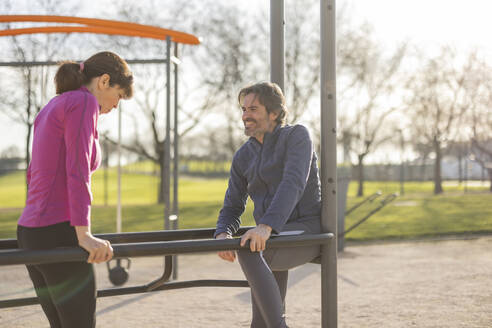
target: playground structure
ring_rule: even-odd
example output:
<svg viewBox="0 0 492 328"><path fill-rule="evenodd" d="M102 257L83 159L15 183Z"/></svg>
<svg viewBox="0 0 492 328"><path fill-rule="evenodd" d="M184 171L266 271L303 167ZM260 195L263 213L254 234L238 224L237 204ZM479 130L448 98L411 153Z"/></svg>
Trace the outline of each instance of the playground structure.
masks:
<svg viewBox="0 0 492 328"><path fill-rule="evenodd" d="M367 203L373 203L378 198L382 196L381 191L378 191L363 199L348 209L342 210L346 208L346 190L342 190L344 182L339 180L338 199L338 206L339 210L337 218L337 249L339 253L345 249L345 236L366 221L372 216L394 200L398 195L395 193L385 195L378 205L370 210L348 228L345 228L346 215L347 216Z"/></svg>
<svg viewBox="0 0 492 328"><path fill-rule="evenodd" d="M321 254L319 260L321 264L321 321L322 327L337 328L337 247L336 240L337 220L336 136L336 85L335 62L335 0L320 0L321 70L321 145L322 233L314 235L288 236L272 237L267 243L267 247L291 247L321 244ZM164 219L164 231L136 233L120 233L99 235L99 237L107 239L113 244L114 258L119 259L129 257L166 255L166 262L162 276L146 285L97 291L99 297L139 293L159 290L205 286L228 287L248 286L246 281L211 280L170 282L173 263L170 255L197 252L204 252L240 249L239 240L211 240L214 229L177 230L171 231L171 218L177 218L177 175L174 180L175 188L174 209L176 214L171 214L170 193L170 156L167 156L167 162L165 166L166 192ZM87 26L61 26L41 27L0 31L0 36L34 33L94 33L145 37L166 40L167 49L166 66L167 91L166 106L166 141L164 146L166 155L170 154L171 102L170 98L171 64L171 41L176 42L175 53L177 55L177 43L197 44L198 39L185 33L137 24L85 18L52 16L0 16L0 22L25 21L57 22L84 24ZM88 254L80 248L58 249L39 251L18 250L16 240L0 240L0 265L47 263L67 261L84 261ZM270 0L271 42L271 81L278 83L283 90L284 64L284 0ZM38 299L29 298L0 301L0 308L36 304ZM177 73L175 73L175 153L174 160L177 161ZM173 228L177 228L177 220L173 220ZM244 233L244 227L238 233Z"/></svg>

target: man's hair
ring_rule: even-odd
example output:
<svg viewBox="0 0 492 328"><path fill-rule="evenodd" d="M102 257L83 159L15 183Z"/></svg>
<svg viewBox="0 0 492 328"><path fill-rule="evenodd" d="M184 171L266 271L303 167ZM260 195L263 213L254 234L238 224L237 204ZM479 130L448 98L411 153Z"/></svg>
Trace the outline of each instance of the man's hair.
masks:
<svg viewBox="0 0 492 328"><path fill-rule="evenodd" d="M265 107L268 113L279 113L275 121L282 126L285 124L287 112L287 108L285 102L285 98L281 89L277 84L269 82L261 82L242 88L238 95L238 102L241 107L245 96L249 94L253 94L257 96L258 101Z"/></svg>

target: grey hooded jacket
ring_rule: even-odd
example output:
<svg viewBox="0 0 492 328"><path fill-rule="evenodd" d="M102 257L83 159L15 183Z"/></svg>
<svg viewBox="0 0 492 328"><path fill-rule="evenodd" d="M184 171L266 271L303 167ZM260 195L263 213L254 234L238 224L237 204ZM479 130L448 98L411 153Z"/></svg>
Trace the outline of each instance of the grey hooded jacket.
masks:
<svg viewBox="0 0 492 328"><path fill-rule="evenodd" d="M309 220L320 220L321 212L321 193L316 154L308 131L302 124L293 126L277 126L272 133L266 133L262 144L252 137L235 153L231 166L229 183L225 196L223 207L220 212L216 228L215 236L223 232L234 234L239 228L241 221L241 216L244 211L248 195L254 201L254 218L257 224L265 224L270 226L274 232L279 233L287 222Z"/></svg>

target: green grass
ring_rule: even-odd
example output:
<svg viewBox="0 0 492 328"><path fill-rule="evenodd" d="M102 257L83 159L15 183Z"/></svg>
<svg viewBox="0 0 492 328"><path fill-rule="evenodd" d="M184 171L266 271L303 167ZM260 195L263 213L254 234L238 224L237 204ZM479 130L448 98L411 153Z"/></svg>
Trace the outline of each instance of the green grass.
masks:
<svg viewBox="0 0 492 328"><path fill-rule="evenodd" d="M390 203L355 229L345 236L349 240L401 239L471 233L485 233L492 232L492 208L488 205L492 199L492 194L486 193L475 193L465 194L449 193L436 196L428 194L416 194L400 197ZM346 219L346 229L361 219L372 209L380 205L378 200L351 213ZM349 206L354 203L354 199L350 199Z"/></svg>
<svg viewBox="0 0 492 328"><path fill-rule="evenodd" d="M381 191L383 193L400 193L400 183L396 181L384 181L378 182L372 181L364 182L364 194L367 196L377 191ZM404 187L404 193L409 195L414 194L419 194L429 196L433 194L434 183L430 181L418 182L411 181L413 182L405 182ZM443 188L446 193L458 192L463 194L464 190L464 183L460 184L454 181L443 181ZM478 185L468 186L468 191L478 192L486 192L488 189L488 183L480 184ZM349 183L349 189L348 193L349 197L355 197L357 193L358 183L354 180Z"/></svg>
<svg viewBox="0 0 492 328"><path fill-rule="evenodd" d="M492 232L492 207L488 205L492 200L492 196L486 184L467 188L471 192L464 194L463 187L455 183L444 183L445 194L436 196L432 194L433 184L429 182L413 182L405 184L405 195L398 198L379 211L345 237L350 240L363 240L400 239L453 234ZM124 174L122 178L123 231L146 231L163 229L163 205L156 205L158 178L149 175ZM214 227L216 219L222 203L227 184L227 179L196 179L181 177L179 187L180 212L179 217L179 228ZM24 173L16 173L0 177L0 238L14 238L17 220L25 203ZM93 177L94 205L92 211L93 233L115 232L116 202L116 170L109 170L108 206L104 206L104 192L103 171L99 170ZM346 218L346 227L349 227L379 205L382 198L400 189L398 182L366 182L365 187L366 196L380 190L384 195L371 203L364 204ZM356 198L357 183L352 181L349 187L347 207L349 208L364 198ZM245 225L252 225L252 205L249 201L243 223Z"/></svg>
<svg viewBox="0 0 492 328"><path fill-rule="evenodd" d="M190 173L200 173L204 174L218 172L229 172L231 163L230 161L210 161L188 160L180 160L180 169ZM130 172L144 173L142 172L153 173L159 170L155 163L148 160L138 162L126 165L125 169Z"/></svg>
<svg viewBox="0 0 492 328"><path fill-rule="evenodd" d="M159 180L154 176L134 174L123 174L122 179L122 231L140 231L159 230L163 229L163 221L164 205L156 205ZM193 179L182 177L179 182L179 227L184 229L193 228L214 227L218 213L221 207L227 185L227 179ZM15 238L16 220L20 215L25 202L24 173L16 173L0 177L0 238ZM94 233L109 232L114 232L116 228L117 179L115 170L108 170L108 206L104 206L104 170L99 170L93 176L92 183L93 199L92 216L92 229ZM243 225L253 225L252 204L248 204L244 217Z"/></svg>

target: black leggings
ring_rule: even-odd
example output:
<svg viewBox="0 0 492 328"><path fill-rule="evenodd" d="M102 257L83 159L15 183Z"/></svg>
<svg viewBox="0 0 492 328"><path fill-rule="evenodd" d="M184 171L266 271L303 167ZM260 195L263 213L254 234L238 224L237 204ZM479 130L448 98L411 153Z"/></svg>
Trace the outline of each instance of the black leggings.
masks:
<svg viewBox="0 0 492 328"><path fill-rule="evenodd" d="M49 321L51 328L95 328L96 288L93 265L85 262L65 262L39 265L26 265L40 303ZM32 250L49 249L60 247L78 247L78 242L74 228L67 221L59 224L36 228L30 228L21 226L17 226L17 236L19 248Z"/></svg>

